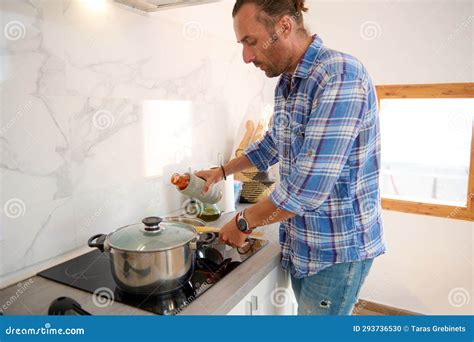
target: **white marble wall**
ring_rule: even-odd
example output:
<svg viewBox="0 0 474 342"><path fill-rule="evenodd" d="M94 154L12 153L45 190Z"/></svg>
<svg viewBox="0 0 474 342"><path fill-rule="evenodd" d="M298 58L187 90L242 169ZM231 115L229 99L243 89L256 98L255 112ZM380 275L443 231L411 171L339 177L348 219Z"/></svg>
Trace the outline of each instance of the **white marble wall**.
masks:
<svg viewBox="0 0 474 342"><path fill-rule="evenodd" d="M245 119L257 119L265 106L272 103L274 81L267 80L251 66L244 65L232 28L231 11L232 1L164 11L149 15L135 11L109 0L1 0L1 109L0 133L1 159L0 166L2 214L0 236L1 260L0 264L1 286L15 281L15 275L20 271L72 250L85 246L88 237L99 232L107 233L120 226L136 222L147 215L162 215L180 208L180 198L168 182L170 173L175 170L184 170L190 165L204 165L216 162L218 152L229 158L234 145L242 133Z"/></svg>

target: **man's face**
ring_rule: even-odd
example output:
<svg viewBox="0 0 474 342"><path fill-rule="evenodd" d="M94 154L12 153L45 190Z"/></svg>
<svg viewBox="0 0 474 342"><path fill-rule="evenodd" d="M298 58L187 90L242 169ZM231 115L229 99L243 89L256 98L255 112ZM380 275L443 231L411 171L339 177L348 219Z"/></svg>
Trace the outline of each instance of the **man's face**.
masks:
<svg viewBox="0 0 474 342"><path fill-rule="evenodd" d="M259 11L258 7L254 4L244 4L234 19L234 28L238 42L243 45L243 59L245 63L252 63L257 67L264 71L267 77L276 77L287 71L291 63L291 53L288 47L285 43L283 35L278 35L277 33L258 20L257 15Z"/></svg>

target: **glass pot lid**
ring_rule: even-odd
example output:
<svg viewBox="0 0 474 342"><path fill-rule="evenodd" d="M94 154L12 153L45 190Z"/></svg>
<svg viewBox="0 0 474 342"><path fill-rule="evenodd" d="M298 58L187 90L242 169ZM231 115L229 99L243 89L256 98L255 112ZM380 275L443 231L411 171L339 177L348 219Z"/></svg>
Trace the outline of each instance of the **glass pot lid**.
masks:
<svg viewBox="0 0 474 342"><path fill-rule="evenodd" d="M121 228L108 235L108 244L113 248L130 251L141 252L146 252L163 251L182 246L192 241L198 235L195 229L192 225L176 222L164 222L160 217L149 217L142 220L142 223L130 225Z"/></svg>

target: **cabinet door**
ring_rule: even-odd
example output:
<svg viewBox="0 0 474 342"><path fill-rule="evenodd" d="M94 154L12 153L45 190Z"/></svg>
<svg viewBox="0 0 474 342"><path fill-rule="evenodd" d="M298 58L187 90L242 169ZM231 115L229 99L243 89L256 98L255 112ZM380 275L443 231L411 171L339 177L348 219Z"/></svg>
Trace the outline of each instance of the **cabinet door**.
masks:
<svg viewBox="0 0 474 342"><path fill-rule="evenodd" d="M289 285L289 278L286 272L279 267L277 267L272 271L233 308L227 315L292 315L293 313L294 294Z"/></svg>
<svg viewBox="0 0 474 342"><path fill-rule="evenodd" d="M270 274L266 277L254 288L227 314L230 315L262 315L264 314L271 315L271 311L268 306L265 302L266 293L271 286L271 282L272 274Z"/></svg>
<svg viewBox="0 0 474 342"><path fill-rule="evenodd" d="M288 273L282 270L277 274L277 280L274 285L270 292L266 294L264 298L266 298L268 302L268 305L272 307L273 313L268 313L275 315L297 315L297 308L296 299L293 291L291 285L290 278Z"/></svg>

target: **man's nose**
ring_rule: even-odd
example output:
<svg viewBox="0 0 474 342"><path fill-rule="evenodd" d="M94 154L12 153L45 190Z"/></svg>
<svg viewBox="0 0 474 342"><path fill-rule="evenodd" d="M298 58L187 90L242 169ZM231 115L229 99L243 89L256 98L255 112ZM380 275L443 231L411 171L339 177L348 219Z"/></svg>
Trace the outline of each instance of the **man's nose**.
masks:
<svg viewBox="0 0 474 342"><path fill-rule="evenodd" d="M254 52L253 54L252 50L246 47L244 47L243 50L243 59L246 64L254 62L256 58Z"/></svg>

